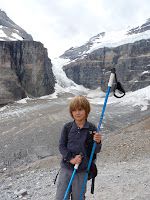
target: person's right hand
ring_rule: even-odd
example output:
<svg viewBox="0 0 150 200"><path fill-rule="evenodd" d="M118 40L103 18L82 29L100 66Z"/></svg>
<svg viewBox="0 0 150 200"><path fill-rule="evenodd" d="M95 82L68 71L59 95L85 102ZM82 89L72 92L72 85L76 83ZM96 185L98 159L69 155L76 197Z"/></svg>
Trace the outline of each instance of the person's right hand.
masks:
<svg viewBox="0 0 150 200"><path fill-rule="evenodd" d="M70 163L74 165L75 164L80 164L82 161L83 156L79 155L76 155L76 157L70 160Z"/></svg>

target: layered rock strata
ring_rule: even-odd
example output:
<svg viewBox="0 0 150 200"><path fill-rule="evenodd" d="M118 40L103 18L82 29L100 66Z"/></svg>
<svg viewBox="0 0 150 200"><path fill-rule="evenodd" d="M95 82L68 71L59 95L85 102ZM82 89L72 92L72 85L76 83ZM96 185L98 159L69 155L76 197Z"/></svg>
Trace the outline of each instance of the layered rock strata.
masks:
<svg viewBox="0 0 150 200"><path fill-rule="evenodd" d="M29 96L38 97L50 94L54 92L55 79L52 71L52 67L51 60L48 58L47 49L43 47L42 43L34 41L0 41L0 105L4 105Z"/></svg>
<svg viewBox="0 0 150 200"><path fill-rule="evenodd" d="M91 89L96 89L97 87L101 87L103 91L106 91L111 68L115 66L119 80L124 86L126 91L134 91L147 86L150 84L150 39L142 40L131 43L125 44L117 47L111 48L106 47L98 49L90 53L83 58L78 59L68 65L63 67L64 70L68 78L72 79L75 83L79 84Z"/></svg>

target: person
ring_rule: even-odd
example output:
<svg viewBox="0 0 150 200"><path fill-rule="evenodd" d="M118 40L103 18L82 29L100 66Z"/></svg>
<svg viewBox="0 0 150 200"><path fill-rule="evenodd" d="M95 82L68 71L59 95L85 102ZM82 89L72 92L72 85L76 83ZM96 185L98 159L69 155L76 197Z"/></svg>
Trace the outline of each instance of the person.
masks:
<svg viewBox="0 0 150 200"><path fill-rule="evenodd" d="M71 101L69 105L69 111L71 116L74 120L71 127L69 134L67 134L67 124L65 124L62 130L59 142L59 150L62 155L61 167L60 169L58 182L57 187L56 196L55 200L63 200L66 191L72 175L74 168L74 164L79 164L79 166L73 179L71 187L69 191L66 199L69 200L71 196L71 200L77 200L79 199L82 188L84 181L89 160L86 149L85 144L87 133L89 130L89 126L90 122L87 119L91 109L89 101L83 96L75 96ZM93 139L96 143L95 153L99 153L101 148L101 134L97 133L96 132L97 129L95 125L93 125L94 127L94 135ZM85 188L81 199L85 199L86 186ZM82 152L83 156L80 155L80 152Z"/></svg>

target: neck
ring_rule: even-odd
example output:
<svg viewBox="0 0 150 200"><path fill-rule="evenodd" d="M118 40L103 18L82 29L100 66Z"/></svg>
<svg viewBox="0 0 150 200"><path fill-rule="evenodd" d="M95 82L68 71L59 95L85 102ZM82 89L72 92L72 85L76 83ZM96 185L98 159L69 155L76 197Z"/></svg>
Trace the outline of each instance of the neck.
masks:
<svg viewBox="0 0 150 200"><path fill-rule="evenodd" d="M86 120L81 121L77 121L75 120L76 125L81 128L83 127L86 121Z"/></svg>

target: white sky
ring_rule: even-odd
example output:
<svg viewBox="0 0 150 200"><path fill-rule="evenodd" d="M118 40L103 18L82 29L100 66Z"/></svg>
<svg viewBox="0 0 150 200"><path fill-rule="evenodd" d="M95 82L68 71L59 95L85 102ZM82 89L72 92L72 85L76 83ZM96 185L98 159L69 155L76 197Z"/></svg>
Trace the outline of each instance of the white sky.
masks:
<svg viewBox="0 0 150 200"><path fill-rule="evenodd" d="M68 49L73 46L80 45L87 41L91 37L103 31L107 32L112 31L123 29L138 23L145 22L147 18L150 18L150 0L84 0L0 0L0 9L6 12L9 18L11 19L18 25L32 35L34 40L42 42L48 50L49 56L51 58L57 57L64 53L64 51Z"/></svg>

